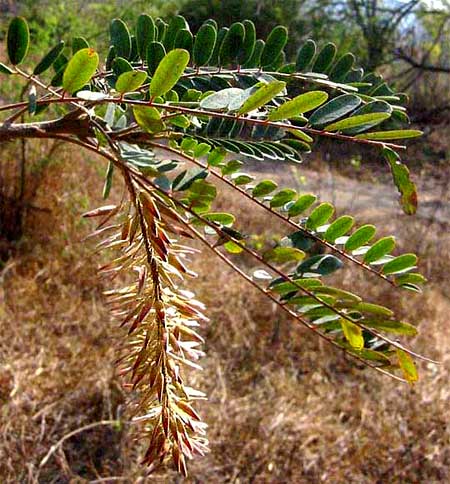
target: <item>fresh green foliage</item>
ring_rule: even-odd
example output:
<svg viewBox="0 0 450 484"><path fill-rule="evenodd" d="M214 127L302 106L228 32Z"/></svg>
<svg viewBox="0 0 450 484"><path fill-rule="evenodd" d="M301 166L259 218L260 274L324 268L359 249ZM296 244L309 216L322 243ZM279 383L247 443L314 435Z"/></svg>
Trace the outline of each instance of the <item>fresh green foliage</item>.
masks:
<svg viewBox="0 0 450 484"><path fill-rule="evenodd" d="M114 19L111 23L110 28L111 44L115 49L117 56L127 59L130 57L132 45L130 33L126 24L120 19Z"/></svg>
<svg viewBox="0 0 450 484"><path fill-rule="evenodd" d="M11 64L16 65L20 64L24 59L28 51L30 38L29 28L27 22L22 17L16 17L10 23L7 36L7 46L8 54Z"/></svg>
<svg viewBox="0 0 450 484"><path fill-rule="evenodd" d="M198 368L202 338L195 329L204 318L202 305L181 288L183 280L195 275L186 266L192 238L212 251L293 320L358 361L398 380L412 383L418 379L414 359L422 358L396 339L400 336L414 336L418 329L387 308L332 284L326 279L347 267L373 274L382 283L419 293L425 279L417 270L418 260L415 254L398 254L394 236L376 237L376 228L339 211L333 204L270 179L260 179L250 162L271 161L278 171L287 170L290 163L298 163L313 150L315 140L323 138L343 144L364 144L387 161L405 213L412 214L417 210L417 190L398 154L403 147L390 141L415 137L421 133L400 124L407 121L404 95L395 92L378 74L364 73L351 53L338 54L333 43L318 48L310 39L297 51L295 63L286 63L287 29L278 25L263 39L257 39L255 24L245 19L220 30L212 19L193 30L182 16L174 16L169 23L142 13L131 27L122 18L111 21L105 66L99 64L100 55L82 39L73 42L71 59L59 40L35 66L28 66L25 56L30 43L27 24L21 17L13 20L8 32L9 65L0 64L0 73L32 85L28 101L4 106L13 121L0 126L0 142L30 136L62 140L97 154L107 162L103 195L107 199L113 190L120 190L121 204L104 206L85 215L89 218L100 217L96 235L108 234L98 246L116 254L102 273L134 272L135 283L105 293L128 332L121 367L137 396L135 411L143 422L142 433L150 443L142 461L149 465L172 458L178 471L186 474L186 459L208 451L203 424L193 405L203 394L185 385L181 375L182 367ZM285 233L275 234L270 244L255 244L249 227L240 227L239 218L216 205L225 185L235 196L279 221ZM38 124L16 122L27 113L42 116ZM249 269L250 260L257 268Z"/></svg>
<svg viewBox="0 0 450 484"><path fill-rule="evenodd" d="M154 97L164 95L173 88L178 81L185 69L189 61L189 54L186 50L180 49L176 49L167 53L158 66L152 78L150 85L150 94Z"/></svg>
<svg viewBox="0 0 450 484"><path fill-rule="evenodd" d="M134 91L140 88L147 78L147 74L145 72L134 70L133 70L122 73L117 80L115 88L118 92L123 93L127 92Z"/></svg>
<svg viewBox="0 0 450 484"><path fill-rule="evenodd" d="M312 91L301 95L300 95L291 100L286 102L269 113L268 120L275 121L286 119L290 119L312 110L323 104L328 98L328 93L321 91Z"/></svg>
<svg viewBox="0 0 450 484"><path fill-rule="evenodd" d="M140 58L146 60L147 58L147 53L150 43L154 41L155 39L156 30L154 21L152 17L146 14L141 14L138 18L136 30L136 38L138 51Z"/></svg>
<svg viewBox="0 0 450 484"><path fill-rule="evenodd" d="M206 65L210 59L213 53L217 38L217 31L211 24L206 23L201 26L195 37L195 40L193 50L193 60L195 64L200 67Z"/></svg>
<svg viewBox="0 0 450 484"><path fill-rule="evenodd" d="M88 48L77 51L65 68L62 80L62 86L64 90L70 93L73 93L79 90L89 82L95 73L99 62L99 56L93 49Z"/></svg>
<svg viewBox="0 0 450 484"><path fill-rule="evenodd" d="M52 66L56 61L62 52L65 44L64 41L61 41L46 54L39 63L34 69L33 74L36 75L40 75Z"/></svg>

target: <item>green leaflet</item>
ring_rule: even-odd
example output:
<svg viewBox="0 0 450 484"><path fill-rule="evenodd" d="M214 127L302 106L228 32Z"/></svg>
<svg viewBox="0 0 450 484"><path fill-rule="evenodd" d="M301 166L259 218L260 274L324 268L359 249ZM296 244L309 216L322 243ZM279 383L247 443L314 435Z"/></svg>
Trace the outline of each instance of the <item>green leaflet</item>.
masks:
<svg viewBox="0 0 450 484"><path fill-rule="evenodd" d="M333 99L315 111L309 118L309 125L316 126L326 125L331 123L351 112L360 105L361 101L359 97L353 94L344 94Z"/></svg>
<svg viewBox="0 0 450 484"><path fill-rule="evenodd" d="M375 234L376 230L375 226L367 224L369 225L364 225L358 228L349 238L344 245L344 249L347 251L351 251L355 250L364 245L372 239Z"/></svg>
<svg viewBox="0 0 450 484"><path fill-rule="evenodd" d="M281 295L287 294L291 292L298 291L302 288L310 289L310 288L319 286L323 283L318 279L308 278L299 278L292 281L280 281L281 278L273 281L268 287L274 292Z"/></svg>
<svg viewBox="0 0 450 484"><path fill-rule="evenodd" d="M360 322L365 326L387 332L397 334L401 334L411 336L415 336L418 332L416 328L412 325L408 323L392 320L365 319Z"/></svg>
<svg viewBox="0 0 450 484"><path fill-rule="evenodd" d="M289 217L293 217L297 216L301 214L309 208L317 199L316 195L309 194L305 194L300 196L294 204L289 207L288 213Z"/></svg>
<svg viewBox="0 0 450 484"><path fill-rule="evenodd" d="M225 158L227 153L223 148L219 147L214 149L209 153L207 163L208 161L208 165L214 166L218 166ZM238 168L243 164L240 162L237 163L239 163L237 167ZM225 174L229 174L227 173L222 173ZM239 160L234 160L237 161Z"/></svg>
<svg viewBox="0 0 450 484"><path fill-rule="evenodd" d="M139 55L138 50L136 37L135 35L131 35L130 40L131 38L131 46L130 57L130 61L135 62L139 61Z"/></svg>
<svg viewBox="0 0 450 484"><path fill-rule="evenodd" d="M332 132L333 131L342 131L346 129L354 128L358 127L359 128L368 129L373 126L382 122L390 117L390 113L371 113L369 114L355 115L350 117L325 126L324 130Z"/></svg>
<svg viewBox="0 0 450 484"><path fill-rule="evenodd" d="M326 241L330 242L334 242L338 238L344 235L353 227L354 223L354 218L350 216L345 215L336 219L328 228L325 233L323 237Z"/></svg>
<svg viewBox="0 0 450 484"><path fill-rule="evenodd" d="M287 102L270 112L268 119L272 121L276 121L284 119L289 119L314 109L323 104L328 98L328 94L323 91L313 91L303 94L302 94Z"/></svg>
<svg viewBox="0 0 450 484"><path fill-rule="evenodd" d="M33 72L34 75L39 75L46 71L46 70L52 66L63 50L65 45L64 41L60 41L57 45L52 48L42 59L34 69Z"/></svg>
<svg viewBox="0 0 450 484"><path fill-rule="evenodd" d="M189 192L188 196L186 200L189 205L192 209L198 213L204 213L210 210L210 206L212 202L215 198L217 194L216 186L200 178L196 178L193 182L189 188ZM243 250L239 248L239 251Z"/></svg>
<svg viewBox="0 0 450 484"><path fill-rule="evenodd" d="M296 248L290 247L277 247L264 253L264 260L268 261L272 261L276 263L283 263L295 261L300 261L304 259L305 253L301 250Z"/></svg>
<svg viewBox="0 0 450 484"><path fill-rule="evenodd" d="M217 30L218 29L218 25L216 21L217 20L215 20L211 18L207 19L204 23L204 24L208 24L212 26Z"/></svg>
<svg viewBox="0 0 450 484"><path fill-rule="evenodd" d="M268 66L267 65L267 70L272 71L279 71L286 63L286 55L283 50L278 56L273 63Z"/></svg>
<svg viewBox="0 0 450 484"><path fill-rule="evenodd" d="M160 113L156 108L148 106L133 106L133 113L137 123L143 130L149 133L161 132L164 128L164 124L161 119Z"/></svg>
<svg viewBox="0 0 450 484"><path fill-rule="evenodd" d="M422 291L422 289L418 285L410 283L404 283L400 286L404 289L406 289L414 292L421 293Z"/></svg>
<svg viewBox="0 0 450 484"><path fill-rule="evenodd" d="M238 254L242 252L243 252L243 248L239 246L239 245L232 241L229 241L224 244L224 248L231 254Z"/></svg>
<svg viewBox="0 0 450 484"><path fill-rule="evenodd" d="M87 48L79 51L72 57L64 71L62 82L62 85L65 91L72 94L80 89L91 80L96 71L99 61L99 56L93 49Z"/></svg>
<svg viewBox="0 0 450 484"><path fill-rule="evenodd" d="M23 61L27 54L30 40L30 35L28 25L25 19L21 17L16 17L11 20L8 28L7 39L7 50L9 59L13 65L18 65Z"/></svg>
<svg viewBox="0 0 450 484"><path fill-rule="evenodd" d="M174 48L176 38L179 32L183 29L189 30L189 26L184 18L183 16L177 15L170 20L164 38L164 46L168 52Z"/></svg>
<svg viewBox="0 0 450 484"><path fill-rule="evenodd" d="M378 100L369 102L353 112L353 116L366 114L377 113L389 113L392 117L393 110L391 106L387 102ZM376 120L373 122L368 122L360 127L356 127L344 130L344 134L352 135L360 133L375 126L381 122Z"/></svg>
<svg viewBox="0 0 450 484"><path fill-rule="evenodd" d="M116 82L115 89L122 94L135 91L144 84L147 78L147 74L144 72L136 70L125 72L120 75Z"/></svg>
<svg viewBox="0 0 450 484"><path fill-rule="evenodd" d="M373 314L381 316L390 317L394 315L393 311L383 306L371 303L361 302L356 305L351 307L352 309L365 313Z"/></svg>
<svg viewBox="0 0 450 484"><path fill-rule="evenodd" d="M220 48L219 55L219 65L224 66L232 63L235 61L238 54L241 50L243 46L244 42L245 32L245 28L243 24L239 22L236 22L231 25L224 38Z"/></svg>
<svg viewBox="0 0 450 484"><path fill-rule="evenodd" d="M307 143L311 143L315 140L314 139L302 131L298 129L288 129L289 134L290 133L301 140Z"/></svg>
<svg viewBox="0 0 450 484"><path fill-rule="evenodd" d="M216 66L219 64L219 53L224 39L226 35L229 30L227 27L222 27L217 33L217 38L215 46L211 57L208 64Z"/></svg>
<svg viewBox="0 0 450 484"><path fill-rule="evenodd" d="M278 70L280 73L289 74L296 74L295 63L284 63L286 62L286 58L284 57L283 64ZM283 51L284 56L285 56L284 52Z"/></svg>
<svg viewBox="0 0 450 484"><path fill-rule="evenodd" d="M304 142L297 139L287 138L289 139L283 139L283 140L282 144L288 146L292 148L297 152L298 151L309 153L311 152L311 146L308 144Z"/></svg>
<svg viewBox="0 0 450 484"><path fill-rule="evenodd" d="M191 122L190 123L190 118L184 115L177 115L168 119L168 123L181 128L185 129L189 127Z"/></svg>
<svg viewBox="0 0 450 484"><path fill-rule="evenodd" d="M400 160L398 154L389 148L384 148L382 153L390 166L394 182L401 195L401 204L405 213L409 215L416 213L418 204L418 199L416 185L411 180L409 170Z"/></svg>
<svg viewBox="0 0 450 484"><path fill-rule="evenodd" d="M360 349L362 350L357 350L353 348L349 345L340 343L341 346L345 348L351 353L365 360L373 361L384 364L382 366L390 365L390 359L381 352L365 348Z"/></svg>
<svg viewBox="0 0 450 484"><path fill-rule="evenodd" d="M321 286L312 291L316 294L325 294L333 296L340 301L344 301L348 303L356 304L361 302L361 298L358 296L348 291L342 290L334 287L328 286Z"/></svg>
<svg viewBox="0 0 450 484"><path fill-rule="evenodd" d="M278 57L281 53L287 42L288 36L288 32L285 26L277 26L272 30L267 39L263 50L261 56L260 63L262 67L266 67L271 65Z"/></svg>
<svg viewBox="0 0 450 484"><path fill-rule="evenodd" d="M242 66L245 68L254 68L260 66L261 56L264 49L265 43L262 39L258 39L255 44L255 46L252 55L248 61Z"/></svg>
<svg viewBox="0 0 450 484"><path fill-rule="evenodd" d="M153 76L160 63L166 54L165 48L161 42L153 41L148 45L147 54L146 59L147 57L147 70L150 75Z"/></svg>
<svg viewBox="0 0 450 484"><path fill-rule="evenodd" d="M422 284L428 281L427 280L427 279L422 275L418 273L409 273L405 274L395 275L395 282L397 285L410 284Z"/></svg>
<svg viewBox="0 0 450 484"><path fill-rule="evenodd" d="M327 254L323 255L319 254L311 257L305 261L300 264L296 269L296 273L300 274L311 273L316 274L321 276L325 276L330 274L342 268L343 264L341 260L331 254Z"/></svg>
<svg viewBox="0 0 450 484"><path fill-rule="evenodd" d="M115 18L117 19L113 19L110 25L110 33L111 43L115 48L117 55L126 59L129 59L131 52L131 37L128 28L124 22L120 19Z"/></svg>
<svg viewBox="0 0 450 484"><path fill-rule="evenodd" d="M243 25L244 25L245 33L244 40L241 49L238 53L237 58L238 63L241 65L245 64L246 62L250 60L254 51L256 42L256 29L254 23L250 20L244 20Z"/></svg>
<svg viewBox="0 0 450 484"><path fill-rule="evenodd" d="M239 110L237 114L244 114L257 109L263 106L272 100L278 94L285 89L286 83L283 81L273 81L269 83L262 86L247 99Z"/></svg>
<svg viewBox="0 0 450 484"><path fill-rule="evenodd" d="M162 42L163 42L167 30L168 24L161 19L162 18L157 18L155 21L155 26L156 32L155 41Z"/></svg>
<svg viewBox="0 0 450 484"><path fill-rule="evenodd" d="M160 96L163 95L173 88L180 78L189 62L189 54L186 50L180 49L176 49L167 53L158 65L150 84L150 93L152 97Z"/></svg>
<svg viewBox="0 0 450 484"><path fill-rule="evenodd" d="M139 15L137 22L136 33L137 48L141 60L147 60L147 54L148 48L151 42L155 41L156 28L153 19L150 15L144 14Z"/></svg>
<svg viewBox="0 0 450 484"><path fill-rule="evenodd" d="M214 222L223 226L230 226L234 224L235 220L235 219L234 215L228 213L218 212L211 212L206 214L205 215L204 213L203 218L211 222Z"/></svg>
<svg viewBox="0 0 450 484"><path fill-rule="evenodd" d="M179 30L176 36L174 44L174 48L178 48L187 50L190 54L192 52L193 46L193 36L191 32L189 30L185 29L180 29L182 30Z"/></svg>
<svg viewBox="0 0 450 484"><path fill-rule="evenodd" d="M406 254L403 254L386 263L382 269L382 273L386 275L391 274L395 274L409 270L415 267L417 263L417 255L410 253Z"/></svg>
<svg viewBox="0 0 450 484"><path fill-rule="evenodd" d="M238 160L231 160L225 164L221 164L221 171L223 176L230 175L237 171L242 167L244 163ZM223 148L216 148L216 150L223 150L223 157L224 159L227 153Z"/></svg>
<svg viewBox="0 0 450 484"><path fill-rule="evenodd" d="M312 67L313 72L321 73L325 73L334 60L337 50L336 45L330 42L325 45L318 54L314 63Z"/></svg>
<svg viewBox="0 0 450 484"><path fill-rule="evenodd" d="M85 48L89 48L90 47L88 42L87 41L84 37L74 37L72 41L72 55L73 55L80 50Z"/></svg>
<svg viewBox="0 0 450 484"><path fill-rule="evenodd" d="M412 138L420 136L423 134L422 131L416 130L388 130L390 131L385 131L371 132L357 135L356 138L360 139L364 139L378 141L387 141L391 140Z"/></svg>
<svg viewBox="0 0 450 484"><path fill-rule="evenodd" d="M195 37L193 49L193 61L196 66L202 66L207 65L213 53L217 38L217 31L212 25L208 23L204 23L200 28Z"/></svg>
<svg viewBox="0 0 450 484"><path fill-rule="evenodd" d="M194 152L193 154L195 158L200 158L206 155L211 151L211 147L209 144L205 143L200 143L194 148Z"/></svg>
<svg viewBox="0 0 450 484"><path fill-rule="evenodd" d="M180 146L181 150L187 153L191 152L195 149L198 144L198 141L192 138L186 137L182 139L182 141Z"/></svg>
<svg viewBox="0 0 450 484"><path fill-rule="evenodd" d="M292 200L296 197L297 193L295 190L290 189L286 188L288 189L283 189L276 193L273 197L270 202L270 207L273 208L281 207Z"/></svg>
<svg viewBox="0 0 450 484"><path fill-rule="evenodd" d="M380 259L391 252L395 246L395 239L391 236L387 236L389 237L384 237L379 240L368 250L364 256L363 261L366 263L372 263Z"/></svg>
<svg viewBox="0 0 450 484"><path fill-rule="evenodd" d="M405 379L411 384L412 384L418 380L418 375L416 367L414 362L410 355L404 351L396 347L396 352L398 360L399 365L403 373Z"/></svg>
<svg viewBox="0 0 450 484"><path fill-rule="evenodd" d="M116 52L114 46L110 46L109 48L105 62L105 68L108 72L109 71L112 69L112 66L116 56ZM77 51L80 50L82 49L77 49Z"/></svg>
<svg viewBox="0 0 450 484"><path fill-rule="evenodd" d="M363 349L364 345L364 339L362 333L362 329L358 326L345 319L341 318L340 321L341 325L344 335L351 347L357 350Z"/></svg>
<svg viewBox="0 0 450 484"><path fill-rule="evenodd" d="M66 57L64 53L61 53L55 61L53 65L53 69L55 73L59 71L68 64L69 61L68 57Z"/></svg>
<svg viewBox="0 0 450 484"><path fill-rule="evenodd" d="M253 188L252 193L253 196L258 198L267 195L276 189L278 185L274 181L270 180L264 180L260 182Z"/></svg>
<svg viewBox="0 0 450 484"><path fill-rule="evenodd" d="M50 83L52 87L59 87L62 85L63 77L67 64L65 64L57 70L56 74L52 78Z"/></svg>
<svg viewBox="0 0 450 484"><path fill-rule="evenodd" d="M114 73L116 76L120 76L121 74L126 72L133 71L133 68L131 64L125 59L121 57L116 57L113 61L112 65L112 69Z"/></svg>
<svg viewBox="0 0 450 484"><path fill-rule="evenodd" d="M238 186L247 184L254 180L254 177L246 173L242 173L238 172L240 173L234 173L230 176L234 184Z"/></svg>
<svg viewBox="0 0 450 484"><path fill-rule="evenodd" d="M315 55L316 49L316 44L312 39L308 39L305 43L299 50L297 55L296 64L296 71L300 72L307 68L310 64L312 60Z"/></svg>
<svg viewBox="0 0 450 484"><path fill-rule="evenodd" d="M305 225L307 229L315 230L320 226L326 223L334 213L334 207L329 203L325 202L316 207L310 215L307 220Z"/></svg>
<svg viewBox="0 0 450 484"><path fill-rule="evenodd" d="M340 57L339 59L334 65L331 70L329 76L330 79L336 82L342 82L345 78L352 68L355 61L355 56L351 53L347 53Z"/></svg>

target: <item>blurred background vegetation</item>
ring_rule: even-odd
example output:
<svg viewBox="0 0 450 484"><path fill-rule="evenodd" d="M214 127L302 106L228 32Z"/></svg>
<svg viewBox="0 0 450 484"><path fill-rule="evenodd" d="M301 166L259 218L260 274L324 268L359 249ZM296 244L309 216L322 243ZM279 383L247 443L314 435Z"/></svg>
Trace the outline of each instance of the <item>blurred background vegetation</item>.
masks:
<svg viewBox="0 0 450 484"><path fill-rule="evenodd" d="M24 15L30 23L33 41L31 55L37 59L61 38L70 43L71 38L82 35L101 51L106 44L110 19L119 16L131 24L141 11L167 19L179 12L189 20L193 32L208 17L225 26L248 17L255 22L259 36L266 36L278 23L288 26L291 39L286 54L293 57L304 39L335 43L341 52L353 51L363 66L376 69L410 97L409 111L412 123L426 135L410 144L407 161L420 190L420 207L416 218L403 215L395 202L396 192L382 166L366 152L323 144L301 169L274 172L273 165L265 164L259 169L282 183L317 193L364 222L374 222L386 233L397 233L400 250L417 252L421 258L420 270L431 280L425 294L412 297L381 288L350 272L339 276L344 287L361 289L420 325L423 333L412 344L417 350L443 362L439 368L423 365L421 382L411 390L359 368L294 326L213 260L204 258L195 262L200 277L193 287L207 304L212 321L202 330L207 340L203 374L197 383L211 398L202 410L209 425L212 454L193 463L189 482L265 482L399 483L450 482L450 364L449 293L447 288L450 247L449 171L450 73L450 5L446 0L421 2L417 0L103 0L0 0L0 61L3 57L6 26L13 15ZM105 168L99 160L56 142L10 143L0 149L0 482L181 482L165 468L147 479L139 464L139 451L127 427L102 423L122 417L125 395L113 366L119 333L103 305L101 285L94 270L98 263L84 239L92 227L79 217L82 212L101 203L102 178ZM239 215L239 222L266 240L281 230L274 225L268 227L263 213L249 215L247 206L234 206L232 196L226 193L221 203ZM17 99L24 93L8 79L0 77L0 101ZM51 446L66 436L63 444L45 465L39 465Z"/></svg>

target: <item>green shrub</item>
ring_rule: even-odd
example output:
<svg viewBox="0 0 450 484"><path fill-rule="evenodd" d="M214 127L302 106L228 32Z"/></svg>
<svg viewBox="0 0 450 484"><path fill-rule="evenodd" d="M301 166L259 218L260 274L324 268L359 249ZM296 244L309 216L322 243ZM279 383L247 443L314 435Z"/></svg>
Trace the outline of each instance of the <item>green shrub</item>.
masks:
<svg viewBox="0 0 450 484"><path fill-rule="evenodd" d="M186 474L186 458L208 451L204 425L192 403L206 396L190 387L182 376L184 367L197 369L203 340L196 328L205 318L204 309L184 281L195 275L188 268L192 239L205 247L298 323L360 362L397 380L412 383L418 379L414 358L423 358L405 347L397 338L417 334L416 327L399 319L389 308L366 301L364 297L328 284L327 277L348 265L374 276L394 289L419 292L426 279L416 271L417 257L413 254L395 254L394 236L376 237L376 227L356 221L350 215L336 216L334 206L309 193L301 193L250 173L259 161L271 160L278 171L300 162L312 151L315 139L326 138L337 143L361 144L378 152L391 171L405 213L414 214L418 198L407 168L400 160L401 141L422 134L407 127L406 96L391 89L380 76L355 67L351 53L337 57L335 45L328 43L319 48L310 40L299 49L295 63L285 63L287 29L278 25L265 39L256 39L254 23L246 20L218 30L214 21L207 21L194 34L184 18L176 15L169 23L142 14L131 29L120 18L111 21L109 50L100 56L85 40L73 43L70 50L59 42L34 66L24 66L31 41L26 21L19 17L11 21L6 42L10 64L0 64L1 73L29 86L27 101L0 106L0 110L8 116L0 126L0 142L30 138L55 139L74 144L107 160L103 193L106 200L113 191L123 194L120 203L105 205L84 215L100 220L93 234L102 238L98 246L113 253L111 262L100 270L112 287L105 294L114 314L128 331L119 365L136 398L130 406L149 443L143 462L150 465L171 457L179 471ZM231 213L217 211L214 206L224 187L233 190L236 198L249 201L286 227L285 237L269 248L252 245L250 236ZM119 289L112 284L118 273L135 273L134 281ZM22 115L28 118L26 123L16 122Z"/></svg>

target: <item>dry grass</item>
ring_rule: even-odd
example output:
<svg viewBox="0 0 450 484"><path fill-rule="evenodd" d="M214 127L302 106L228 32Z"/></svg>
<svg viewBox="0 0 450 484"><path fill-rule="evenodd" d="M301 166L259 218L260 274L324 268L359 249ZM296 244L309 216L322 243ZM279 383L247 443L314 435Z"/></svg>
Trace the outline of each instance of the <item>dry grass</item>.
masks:
<svg viewBox="0 0 450 484"><path fill-rule="evenodd" d="M405 221L395 205L384 207L380 216L375 190L370 205L360 206L353 199L353 210L399 234L401 249L418 249L427 260L421 266L433 281L423 296L400 293L378 285L375 290L363 276L347 272L340 275L343 285L364 290L372 298L394 306L405 318L420 323L421 334L413 343L416 349L441 360L442 366L421 365L422 380L412 390L353 364L277 313L274 307L206 253L193 263L200 276L193 284L201 300L206 301L212 321L203 331L207 339L203 373L194 375L199 386L211 396L201 411L210 426L211 454L192 463L188 482L317 483L448 482L450 465L450 369L448 316L450 304L444 289L448 265L448 237L444 239L446 226L424 225L423 219ZM38 190L35 204L51 208L51 213L33 213L27 222L28 233L0 275L0 322L2 330L0 340L0 474L2 482L181 482L169 469L147 479L138 464L139 447L134 444L127 427L103 425L83 431L66 440L41 469L38 465L54 443L72 431L91 423L121 418L125 396L113 366L120 333L105 311L90 247L80 242L90 229L78 216L89 206L99 204L99 175L94 163L72 151L58 150ZM282 229L268 223L266 213L254 212L228 195L222 204L239 215L239 223L260 233ZM321 186L322 194L333 196L332 184L320 183L312 172L306 172L311 184ZM340 209L351 203L343 191L334 192Z"/></svg>

